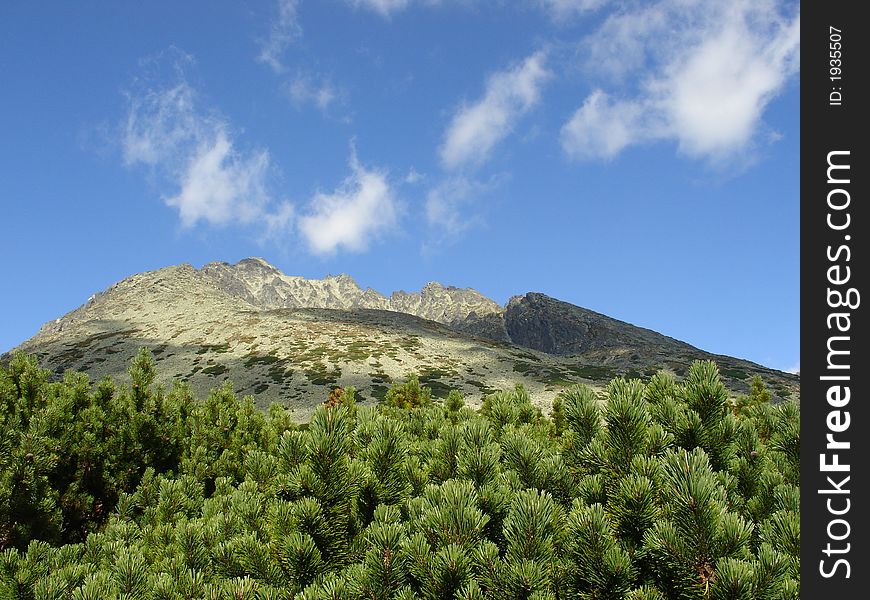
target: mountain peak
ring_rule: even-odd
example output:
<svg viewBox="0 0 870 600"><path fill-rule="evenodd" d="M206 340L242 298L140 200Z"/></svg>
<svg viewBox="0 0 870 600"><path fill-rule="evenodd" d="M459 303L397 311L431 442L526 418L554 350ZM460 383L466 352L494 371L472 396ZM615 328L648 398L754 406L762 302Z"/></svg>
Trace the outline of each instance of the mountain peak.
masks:
<svg viewBox="0 0 870 600"><path fill-rule="evenodd" d="M266 269L276 271L280 270L266 260L260 257L249 257L240 260L236 265L237 266L247 265L254 266L258 266Z"/></svg>
<svg viewBox="0 0 870 600"><path fill-rule="evenodd" d="M618 373L637 378L665 368L681 376L694 359L715 359L728 377L730 388L746 393L752 373L760 373L782 393L799 392L798 378L735 359L711 355L680 341L538 293L513 296L504 308L471 288L457 288L430 281L420 292L397 292L387 297L370 288L362 290L347 273L318 279L288 276L262 258L248 258L233 264L212 261L198 270L186 264L134 275L89 298L80 308L46 324L38 334L19 348L34 353L57 374L68 368L84 369L95 376L124 373L127 363L142 344L150 347L168 376L182 377L206 389L224 377L265 398L289 402L327 382L355 386L370 397L387 392L384 383L397 380L410 372L419 371L421 381L443 390L457 385L467 393L487 393L520 380L545 407L563 385L585 379L602 380Z"/></svg>
<svg viewBox="0 0 870 600"><path fill-rule="evenodd" d="M265 259L261 257L255 256L250 256L252 257L247 257L240 260L237 264L254 263L263 265L272 268L276 268Z"/></svg>
<svg viewBox="0 0 870 600"><path fill-rule="evenodd" d="M244 259L233 265L226 263L209 263L199 271L224 291L263 308L375 309L406 313L446 324L467 318L471 314L487 314L501 312L501 306L470 288L461 289L435 282L428 282L420 292L396 292L387 297L370 288L363 289L349 274L328 275L322 279L309 279L298 276L288 276L262 258L253 257Z"/></svg>
<svg viewBox="0 0 870 600"><path fill-rule="evenodd" d="M343 273L336 275L328 275L324 278L327 280L332 280L341 283L347 284L351 284L359 288L359 286L355 279L351 276L347 274Z"/></svg>

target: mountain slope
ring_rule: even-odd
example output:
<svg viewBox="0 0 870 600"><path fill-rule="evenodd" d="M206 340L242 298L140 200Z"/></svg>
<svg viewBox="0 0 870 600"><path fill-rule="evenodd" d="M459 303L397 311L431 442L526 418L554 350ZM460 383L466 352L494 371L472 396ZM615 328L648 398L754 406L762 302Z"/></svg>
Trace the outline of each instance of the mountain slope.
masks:
<svg viewBox="0 0 870 600"><path fill-rule="evenodd" d="M716 357L677 340L535 293L513 298L504 309L475 291L429 284L419 293L393 293L389 298L369 289L364 291L347 275L313 280L287 276L261 259L247 259L235 265L213 262L198 270L186 264L132 276L95 295L81 307L43 326L37 335L20 346L21 350L38 355L42 364L59 374L66 369L79 369L98 377L110 374L123 380L127 363L142 345L152 349L164 385L176 378L186 380L201 394L229 379L240 394L253 394L262 407L276 400L292 406L298 419L304 420L332 386L355 386L363 399L372 402L382 397L391 384L414 372L439 395L454 387L464 392L473 406L487 393L523 382L535 402L546 409L557 391L580 380L597 386L614 375L648 376L661 367L682 375L695 358L712 358L719 363L726 383L733 391L746 391L749 378L759 372L779 397L799 395L798 378L730 357Z"/></svg>

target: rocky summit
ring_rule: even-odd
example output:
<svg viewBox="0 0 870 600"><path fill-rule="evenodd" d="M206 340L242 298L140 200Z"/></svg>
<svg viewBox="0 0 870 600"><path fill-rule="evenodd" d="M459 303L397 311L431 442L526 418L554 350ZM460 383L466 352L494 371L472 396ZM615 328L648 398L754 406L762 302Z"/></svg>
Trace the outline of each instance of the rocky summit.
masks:
<svg viewBox="0 0 870 600"><path fill-rule="evenodd" d="M94 378L110 375L124 382L126 367L140 346L151 348L163 385L183 379L201 394L229 380L238 393L252 395L261 407L277 401L289 406L298 420L304 421L333 386L355 386L362 401L377 402L393 384L414 373L440 397L455 387L464 393L470 406L478 405L486 394L522 383L538 405L547 410L557 392L580 381L600 388L613 376L646 377L663 368L681 377L694 359L712 359L718 363L725 383L734 393L744 393L753 374L761 375L776 398L799 398L799 377L735 358L711 354L683 342L538 293L512 297L504 307L472 289L429 283L419 292L395 292L387 297L370 288L363 289L347 274L317 280L287 275L261 258L247 258L235 264L212 262L198 269L186 264L134 275L91 297L84 305L44 325L36 335L16 349L37 355L43 365L59 375L67 369L83 370Z"/></svg>
<svg viewBox="0 0 870 600"><path fill-rule="evenodd" d="M330 276L320 280L313 280L285 275L275 267L260 258L248 258L232 266L226 263L209 263L202 268L201 273L211 278L224 291L263 308L322 308L342 310L351 309L369 309L393 311L412 315L446 324L466 319L471 315L483 315L501 312L502 307L474 290L446 287L436 282L429 283L418 293L394 292L387 298L369 287L363 291L349 275Z"/></svg>

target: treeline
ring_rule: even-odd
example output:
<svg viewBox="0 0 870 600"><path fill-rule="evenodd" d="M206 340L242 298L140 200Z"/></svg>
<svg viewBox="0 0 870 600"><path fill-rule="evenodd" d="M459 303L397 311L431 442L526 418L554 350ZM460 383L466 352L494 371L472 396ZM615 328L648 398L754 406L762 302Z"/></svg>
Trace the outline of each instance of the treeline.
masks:
<svg viewBox="0 0 870 600"><path fill-rule="evenodd" d="M732 403L713 363L697 361L681 384L663 372L646 381L615 379L602 399L582 385L558 395L548 418L533 406L523 388L487 396L480 411L471 410L457 392L437 403L415 378L393 388L379 407L357 406L352 389L334 391L307 426L297 426L277 404L264 414L247 398L239 400L227 385L198 402L183 383L167 390L154 385L155 371L147 350L130 364L130 386L117 387L107 378L93 385L84 374L67 373L62 382L52 382L32 357L17 355L0 374L0 599L360 599L622 599L763 599L799 598L799 408L792 403L772 404L761 380L754 381L751 394Z"/></svg>

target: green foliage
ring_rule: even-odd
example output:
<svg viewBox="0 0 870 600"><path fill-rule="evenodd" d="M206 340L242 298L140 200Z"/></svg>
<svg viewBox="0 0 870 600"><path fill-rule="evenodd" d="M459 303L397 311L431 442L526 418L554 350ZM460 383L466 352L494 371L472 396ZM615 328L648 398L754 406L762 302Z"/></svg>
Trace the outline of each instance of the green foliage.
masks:
<svg viewBox="0 0 870 600"><path fill-rule="evenodd" d="M566 416L562 397L557 395L552 404L552 409L550 417L552 422L552 428L554 436L561 436L565 430L567 426Z"/></svg>
<svg viewBox="0 0 870 600"><path fill-rule="evenodd" d="M752 379L750 386L750 398L756 403L760 404L769 402L771 399L771 394L767 389L760 375L755 374Z"/></svg>
<svg viewBox="0 0 870 600"><path fill-rule="evenodd" d="M458 392L437 404L415 378L393 388L379 407L356 405L352 388L334 391L305 428L295 426L280 406L261 413L249 398L238 399L228 385L197 402L181 383L166 391L154 385L155 371L146 351L130 365L130 388L69 373L57 383L32 358L16 355L0 377L0 598L150 599L211 598L547 600L559 598L633 600L796 598L799 587L799 408L793 404L769 405L760 386L753 385L754 405L734 411L713 363L694 363L683 384L661 372L646 383L614 379L601 400L589 387L574 387L557 396L548 420L521 387L487 396L479 413L469 409Z"/></svg>
<svg viewBox="0 0 870 600"><path fill-rule="evenodd" d="M574 596L617 600L622 597L629 591L636 576L636 568L626 550L620 546L616 538L611 524L602 505L583 506L578 504L572 509L566 525L565 548L565 567L564 580L567 593Z"/></svg>
<svg viewBox="0 0 870 600"><path fill-rule="evenodd" d="M586 446L601 430L601 415L598 401L593 390L586 385L578 385L561 394L565 407L567 424L575 434L574 443L580 447Z"/></svg>
<svg viewBox="0 0 870 600"><path fill-rule="evenodd" d="M393 385L387 393L385 397L385 402L388 406L405 409L410 409L417 408L431 404L431 388L421 386L417 375L411 375L405 383Z"/></svg>
<svg viewBox="0 0 870 600"><path fill-rule="evenodd" d="M463 395L457 390L451 390L446 398L445 405L450 413L455 413L462 409L465 404Z"/></svg>
<svg viewBox="0 0 870 600"><path fill-rule="evenodd" d="M2 445L10 450L0 457L0 549L11 547L24 548L32 538L58 543L80 541L107 518L121 493L134 491L146 469L151 466L163 472L177 467L180 460L187 419L192 409L192 400L186 387L176 385L169 393L153 388L154 371L149 352L143 351L137 355L130 367L131 388L116 388L110 380L100 381L94 389L85 374L67 372L62 382L52 383L33 358L15 355L8 370L0 370L0 391L2 395Z"/></svg>
<svg viewBox="0 0 870 600"><path fill-rule="evenodd" d="M735 413L740 414L750 414L755 411L759 410L759 407L769 404L771 400L772 396L760 375L755 374L750 383L750 391L748 395L743 395L737 398L735 405Z"/></svg>

